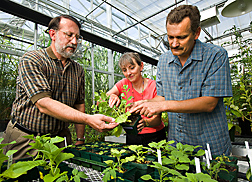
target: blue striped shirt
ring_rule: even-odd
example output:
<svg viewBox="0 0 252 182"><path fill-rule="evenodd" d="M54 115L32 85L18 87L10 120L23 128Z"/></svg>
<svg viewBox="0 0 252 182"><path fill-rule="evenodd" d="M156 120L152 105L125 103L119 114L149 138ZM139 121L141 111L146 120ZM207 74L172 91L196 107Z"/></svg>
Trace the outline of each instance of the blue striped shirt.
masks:
<svg viewBox="0 0 252 182"><path fill-rule="evenodd" d="M219 98L218 104L212 112L192 113L174 113L168 112L169 122L169 130L168 139L193 145L200 145L204 148L206 147L206 143L209 143L211 148L212 154L229 154L231 147L226 116L223 101L223 97L228 97L232 96L232 89L230 73L230 69L227 51L221 47L207 43L203 43L196 39L196 43L191 54L182 68L178 57L173 55L171 51L169 51L160 56L157 71L157 78L156 82L157 86L157 94L165 97L166 100L178 100L176 101L191 99L204 96L220 97Z"/></svg>

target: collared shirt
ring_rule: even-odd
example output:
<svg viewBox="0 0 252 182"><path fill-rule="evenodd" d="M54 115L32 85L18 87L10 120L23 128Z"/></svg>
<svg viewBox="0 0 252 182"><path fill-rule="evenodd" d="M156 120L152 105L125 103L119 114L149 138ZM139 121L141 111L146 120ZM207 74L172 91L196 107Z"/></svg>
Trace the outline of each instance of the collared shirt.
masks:
<svg viewBox="0 0 252 182"><path fill-rule="evenodd" d="M191 54L182 68L178 57L173 55L171 51L168 52L160 56L157 71L157 94L165 97L166 100L175 100L180 101L204 96L219 97L218 104L212 112L192 113L174 113L168 112L169 122L169 134L168 139L193 145L200 145L204 148L206 147L206 143L209 143L211 148L212 154L229 154L231 147L224 104L223 103L223 97L228 97L232 96L232 89L228 56L226 50L218 46L201 42L196 39L196 43Z"/></svg>
<svg viewBox="0 0 252 182"><path fill-rule="evenodd" d="M30 130L44 134L49 133L53 134L69 126L67 123L45 114L41 113L35 104L38 100L45 97L49 97L62 103L72 107L76 104L80 104L84 103L85 95L85 72L81 65L69 59L68 59L64 68L61 61L57 59L50 46L48 48L25 53L22 57L19 63L19 69L17 81L16 98L13 104L12 111L12 117L19 123Z"/></svg>
<svg viewBox="0 0 252 182"><path fill-rule="evenodd" d="M132 85L132 84L127 78L123 78L123 79L119 81L115 84L119 92L119 96L120 95L126 91L123 89L123 85L128 85L129 91L127 94L127 98L130 98L128 97L132 96L132 99L128 101L125 96L123 97L122 98L127 100L127 104L141 100L151 99L155 97L157 95L156 86L156 82L153 80L147 78L148 82L147 86L143 91L142 93L137 92ZM152 133L162 130L164 127L164 123L161 121L160 125L153 127L144 127L141 132L137 133L139 134L143 134ZM144 119L148 119L148 117L145 117L143 114L142 117Z"/></svg>

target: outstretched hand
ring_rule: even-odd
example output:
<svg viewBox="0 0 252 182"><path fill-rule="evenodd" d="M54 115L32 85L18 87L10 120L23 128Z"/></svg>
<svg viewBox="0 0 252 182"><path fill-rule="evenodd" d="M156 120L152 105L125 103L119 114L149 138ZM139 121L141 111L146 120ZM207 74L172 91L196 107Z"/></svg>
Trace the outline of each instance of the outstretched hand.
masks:
<svg viewBox="0 0 252 182"><path fill-rule="evenodd" d="M141 102L135 102L132 106L128 111L131 113L138 113L145 116L149 118L162 112L162 104L161 104L158 102L149 102L143 101Z"/></svg>
<svg viewBox="0 0 252 182"><path fill-rule="evenodd" d="M106 131L111 130L117 126L118 126L118 123L115 123L115 119L111 117L106 116L101 114L96 114L94 115L89 115L88 118L88 123L91 127L100 132L102 132ZM106 123L107 122L109 123Z"/></svg>

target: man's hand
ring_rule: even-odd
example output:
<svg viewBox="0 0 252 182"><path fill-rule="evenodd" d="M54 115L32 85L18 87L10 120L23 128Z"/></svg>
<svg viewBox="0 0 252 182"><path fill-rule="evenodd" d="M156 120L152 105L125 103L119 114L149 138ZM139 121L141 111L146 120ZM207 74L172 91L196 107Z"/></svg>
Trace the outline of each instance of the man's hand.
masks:
<svg viewBox="0 0 252 182"><path fill-rule="evenodd" d="M130 111L137 107L138 106L145 102L147 102L147 100L140 100L135 102L134 102L129 105L126 109L126 111ZM140 111L135 111L133 112L137 113ZM131 113L133 113L132 111Z"/></svg>
<svg viewBox="0 0 252 182"><path fill-rule="evenodd" d="M80 145L84 144L84 141L76 141L75 145Z"/></svg>
<svg viewBox="0 0 252 182"><path fill-rule="evenodd" d="M154 115L156 115L162 112L162 104L159 102L143 102L141 103L133 104L133 106L131 107L129 111L130 113L134 113L135 112L150 118L151 117Z"/></svg>
<svg viewBox="0 0 252 182"><path fill-rule="evenodd" d="M102 132L106 131L111 130L117 126L118 126L118 123L114 123L115 119L104 115L98 114L94 114L96 115L89 115L88 118L88 125L95 129L96 130L100 132ZM108 123L108 124L106 123L107 121Z"/></svg>

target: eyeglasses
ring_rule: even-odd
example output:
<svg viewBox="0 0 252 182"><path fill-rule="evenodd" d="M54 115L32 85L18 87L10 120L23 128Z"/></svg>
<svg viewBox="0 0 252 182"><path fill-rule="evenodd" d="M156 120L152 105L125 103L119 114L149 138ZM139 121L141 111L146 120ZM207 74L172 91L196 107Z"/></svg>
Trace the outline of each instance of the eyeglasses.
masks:
<svg viewBox="0 0 252 182"><path fill-rule="evenodd" d="M70 41L74 39L74 36L77 40L77 43L80 44L82 42L83 38L81 35L70 33L72 32L67 32L59 30L57 31L60 31L65 34L65 38L69 40Z"/></svg>

